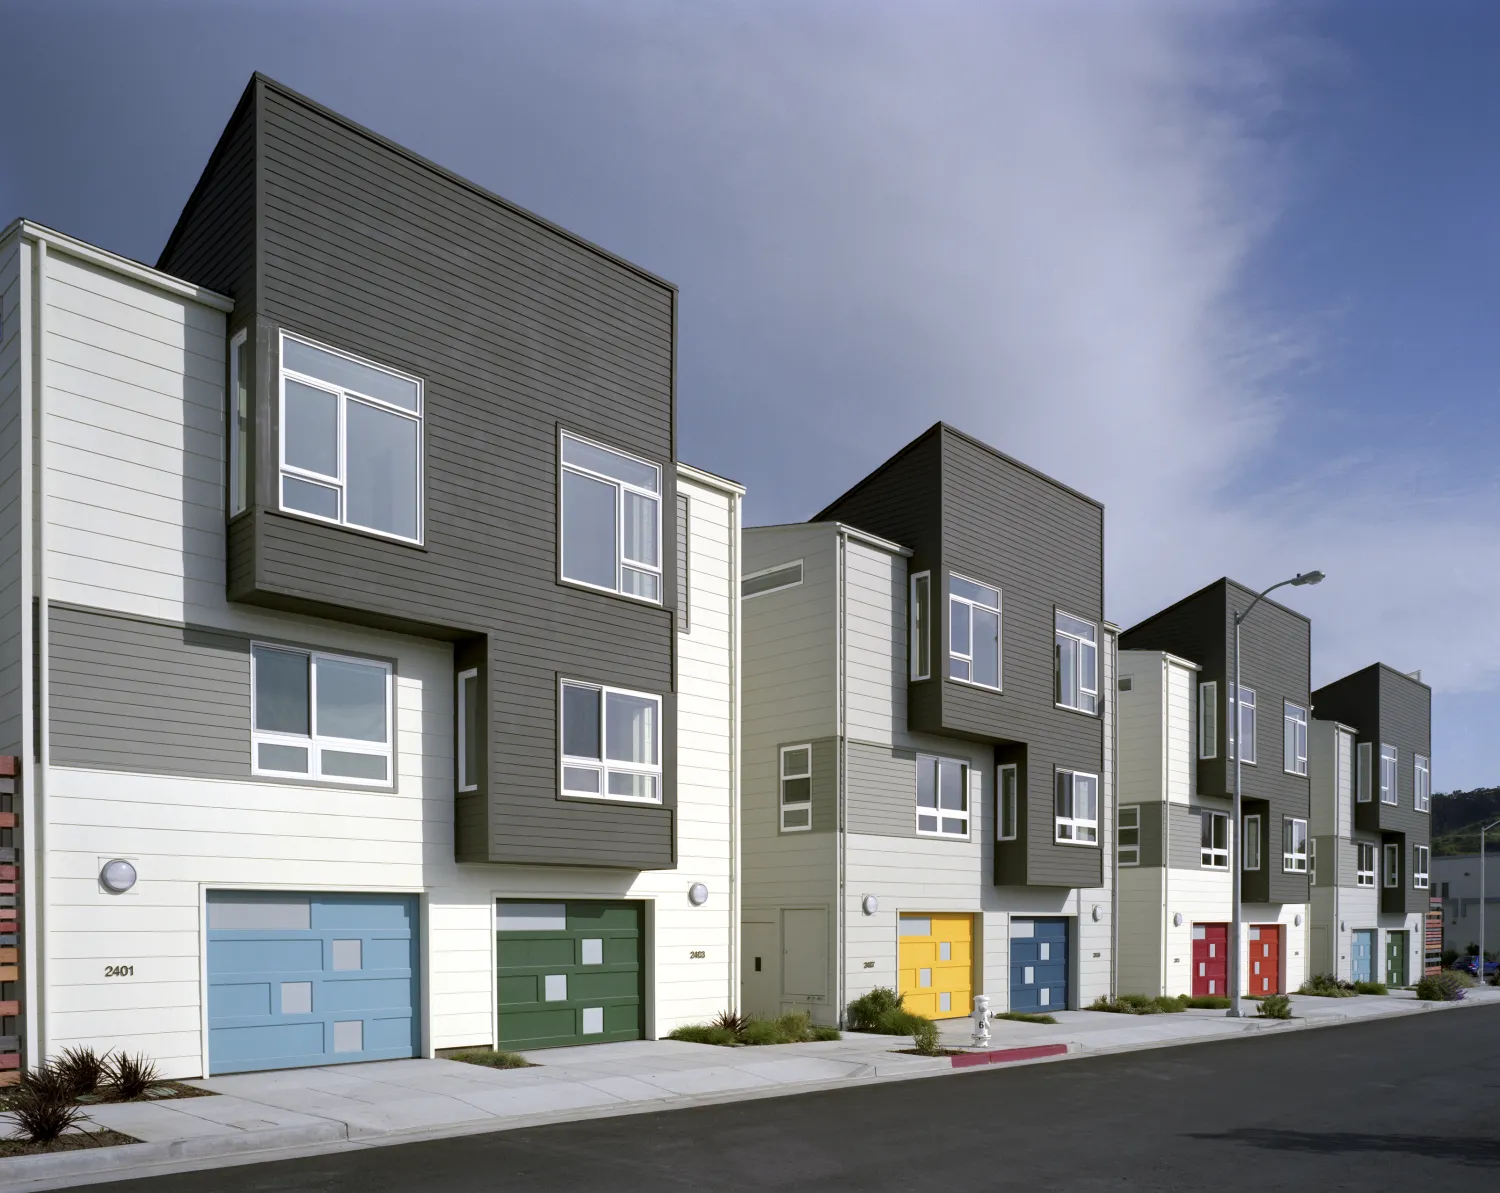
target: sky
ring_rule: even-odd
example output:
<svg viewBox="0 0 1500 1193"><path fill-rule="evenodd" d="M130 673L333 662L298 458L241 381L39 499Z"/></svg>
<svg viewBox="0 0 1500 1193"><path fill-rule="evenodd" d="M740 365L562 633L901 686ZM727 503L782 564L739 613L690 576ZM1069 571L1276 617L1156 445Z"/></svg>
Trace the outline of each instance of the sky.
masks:
<svg viewBox="0 0 1500 1193"><path fill-rule="evenodd" d="M611 2L100 2L0 0L7 47L0 98L0 225L22 215L128 256L153 263L252 70L257 69L679 285L679 456L748 485L747 525L805 519L936 420L942 418L1106 503L1107 617L1125 627L1225 573L1254 588L1317 567L1328 580L1281 595L1314 620L1313 686L1378 660L1421 673L1434 689L1434 790L1500 784L1500 472L1500 338L1495 329L1500 193L1500 7L1487 0L1238 3L1215 0Z"/></svg>

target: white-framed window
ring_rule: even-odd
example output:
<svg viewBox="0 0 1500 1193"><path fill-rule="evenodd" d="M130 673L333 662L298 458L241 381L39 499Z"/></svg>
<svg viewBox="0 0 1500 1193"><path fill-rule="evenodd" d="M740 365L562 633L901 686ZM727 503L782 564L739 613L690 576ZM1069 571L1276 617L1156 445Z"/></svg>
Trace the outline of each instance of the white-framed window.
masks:
<svg viewBox="0 0 1500 1193"><path fill-rule="evenodd" d="M649 803L661 802L661 696L568 680L561 682L561 792L566 795Z"/></svg>
<svg viewBox="0 0 1500 1193"><path fill-rule="evenodd" d="M458 791L465 792L477 790L480 771L482 766L483 724L481 713L483 705L479 688L479 673L477 669L468 669L457 674L457 765Z"/></svg>
<svg viewBox="0 0 1500 1193"><path fill-rule="evenodd" d="M1238 739L1245 742L1243 763L1254 765L1257 761L1257 742L1256 691L1241 684L1236 705L1238 718L1232 715L1230 721L1228 746L1229 750L1228 757L1233 761ZM1234 685L1230 683L1229 688L1231 700L1235 699ZM1238 719L1238 733L1234 723Z"/></svg>
<svg viewBox="0 0 1500 1193"><path fill-rule="evenodd" d="M1430 851L1428 846L1414 845L1412 867L1414 889L1429 890L1429 857Z"/></svg>
<svg viewBox="0 0 1500 1193"><path fill-rule="evenodd" d="M248 508L250 471L248 456L250 440L249 371L248 329L242 329L231 339L229 358L229 516L233 517Z"/></svg>
<svg viewBox="0 0 1500 1193"><path fill-rule="evenodd" d="M392 780L392 667L385 662L254 642L252 646L252 772L259 775L294 777L347 784L389 786Z"/></svg>
<svg viewBox="0 0 1500 1193"><path fill-rule="evenodd" d="M1307 775L1307 739L1308 721L1306 708L1284 700L1284 772L1302 775Z"/></svg>
<svg viewBox="0 0 1500 1193"><path fill-rule="evenodd" d="M1203 811L1200 816L1200 865L1204 868L1227 869L1229 862L1228 835L1228 817L1222 813Z"/></svg>
<svg viewBox="0 0 1500 1193"><path fill-rule="evenodd" d="M1094 624L1058 610L1055 614L1055 701L1060 706L1090 713L1098 712L1098 673L1097 632Z"/></svg>
<svg viewBox="0 0 1500 1193"><path fill-rule="evenodd" d="M1217 693L1218 685L1216 681L1207 681L1199 684L1198 719L1198 738L1199 748L1198 755L1200 759L1212 759L1217 757L1218 706Z"/></svg>
<svg viewBox="0 0 1500 1193"><path fill-rule="evenodd" d="M1357 803L1367 803L1372 801L1372 760L1373 748L1371 742L1357 744Z"/></svg>
<svg viewBox="0 0 1500 1193"><path fill-rule="evenodd" d="M1400 884L1399 868L1400 864L1400 845L1395 843L1387 843L1382 847L1383 859L1383 887L1388 888L1397 888Z"/></svg>
<svg viewBox="0 0 1500 1193"><path fill-rule="evenodd" d="M804 569L802 559L792 562L757 571L742 578L742 599L746 600L799 586L804 582Z"/></svg>
<svg viewBox="0 0 1500 1193"><path fill-rule="evenodd" d="M967 839L969 832L970 766L964 761L920 754L917 759L916 808L917 833L923 835Z"/></svg>
<svg viewBox="0 0 1500 1193"><path fill-rule="evenodd" d="M1261 867L1262 840L1261 831L1261 816L1257 814L1243 817L1243 869L1247 871L1259 871Z"/></svg>
<svg viewBox="0 0 1500 1193"><path fill-rule="evenodd" d="M406 541L422 541L422 462L423 386L421 380L282 331L280 338L280 509Z"/></svg>
<svg viewBox="0 0 1500 1193"><path fill-rule="evenodd" d="M811 783L811 743L780 747L779 755L780 828L782 832L808 831L812 828Z"/></svg>
<svg viewBox="0 0 1500 1193"><path fill-rule="evenodd" d="M925 680L931 677L932 622L931 589L931 572L922 572L913 575L910 580L910 679L915 680Z"/></svg>
<svg viewBox="0 0 1500 1193"><path fill-rule="evenodd" d="M1308 867L1309 883L1317 885L1317 862L1318 858L1316 837L1310 837L1308 843Z"/></svg>
<svg viewBox="0 0 1500 1193"><path fill-rule="evenodd" d="M1098 840L1098 775L1067 770L1058 770L1056 774L1055 797L1055 840L1060 843L1083 844L1096 844Z"/></svg>
<svg viewBox="0 0 1500 1193"><path fill-rule="evenodd" d="M1379 790L1380 803L1395 806L1398 802L1397 776L1398 752L1395 746L1381 743L1380 750Z"/></svg>
<svg viewBox="0 0 1500 1193"><path fill-rule="evenodd" d="M999 590L953 574L950 578L950 655L949 674L954 679L997 690L1001 689L1001 594Z"/></svg>
<svg viewBox="0 0 1500 1193"><path fill-rule="evenodd" d="M1357 858L1356 873L1356 886L1373 888L1375 884L1375 873L1376 865L1374 844L1370 842L1357 842L1356 847Z"/></svg>
<svg viewBox="0 0 1500 1193"><path fill-rule="evenodd" d="M1018 832L1018 767L1014 764L1005 764L997 767L997 840L1015 840Z"/></svg>
<svg viewBox="0 0 1500 1193"><path fill-rule="evenodd" d="M1430 761L1428 757L1415 754L1413 777L1414 809L1420 812L1430 812Z"/></svg>
<svg viewBox="0 0 1500 1193"><path fill-rule="evenodd" d="M1140 862L1140 805L1121 805L1117 811L1118 838L1117 845L1118 854L1117 858L1119 866L1137 866Z"/></svg>
<svg viewBox="0 0 1500 1193"><path fill-rule="evenodd" d="M1283 868L1284 872L1306 873L1308 868L1308 840L1307 823L1305 819L1286 817L1284 821L1283 840Z"/></svg>
<svg viewBox="0 0 1500 1193"><path fill-rule="evenodd" d="M661 469L657 464L563 431L560 446L561 538L561 578L570 582L658 604L662 598L661 555Z"/></svg>

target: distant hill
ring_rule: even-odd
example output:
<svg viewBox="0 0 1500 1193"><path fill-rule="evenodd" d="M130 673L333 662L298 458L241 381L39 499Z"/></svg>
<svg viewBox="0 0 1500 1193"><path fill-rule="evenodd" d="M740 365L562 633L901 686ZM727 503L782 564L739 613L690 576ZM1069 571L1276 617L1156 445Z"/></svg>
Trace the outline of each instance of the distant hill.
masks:
<svg viewBox="0 0 1500 1193"><path fill-rule="evenodd" d="M1480 827L1500 818L1500 786L1434 795L1432 802L1431 844L1434 856L1478 852ZM1485 834L1490 851L1500 851L1500 827Z"/></svg>

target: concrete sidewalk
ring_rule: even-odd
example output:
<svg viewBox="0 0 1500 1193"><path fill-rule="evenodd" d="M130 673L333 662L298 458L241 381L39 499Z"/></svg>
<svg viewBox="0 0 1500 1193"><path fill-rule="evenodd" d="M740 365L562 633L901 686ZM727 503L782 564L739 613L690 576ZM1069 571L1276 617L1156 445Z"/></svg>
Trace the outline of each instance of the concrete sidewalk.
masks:
<svg viewBox="0 0 1500 1193"><path fill-rule="evenodd" d="M538 1067L502 1071L446 1060L407 1060L229 1076L194 1082L220 1096L94 1107L89 1112L95 1125L124 1132L144 1141L137 1145L0 1160L0 1193L57 1188L99 1181L604 1116L769 1096L879 1081L950 1075L983 1065L1026 1063L1304 1029L1353 1021L1434 1012L1500 1001L1500 989L1485 988L1456 1004L1420 1003L1408 992L1334 1000L1292 995L1295 1020L1228 1019L1221 1010L1138 1017L1085 1011L1056 1012L1056 1026L995 1020L985 1049L971 1048L969 1020L949 1020L941 1025L944 1046L966 1050L960 1057L921 1057L905 1053L909 1039L851 1034L838 1041L729 1049L663 1040L608 1044L528 1053Z"/></svg>

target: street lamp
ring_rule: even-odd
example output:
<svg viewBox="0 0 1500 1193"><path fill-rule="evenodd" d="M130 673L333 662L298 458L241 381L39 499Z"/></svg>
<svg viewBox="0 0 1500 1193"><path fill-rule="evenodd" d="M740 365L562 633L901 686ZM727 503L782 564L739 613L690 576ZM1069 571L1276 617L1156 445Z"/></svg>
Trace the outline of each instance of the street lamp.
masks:
<svg viewBox="0 0 1500 1193"><path fill-rule="evenodd" d="M1480 915L1480 937L1476 973L1481 986L1485 983L1485 909L1486 887L1486 833L1500 824L1499 819L1481 828L1480 872L1481 882Z"/></svg>
<svg viewBox="0 0 1500 1193"><path fill-rule="evenodd" d="M1244 854L1241 838L1243 820L1241 800L1241 762L1243 751L1243 733L1238 714L1240 679L1240 626L1257 604L1270 593L1281 587L1289 585L1298 586L1319 584L1325 577L1321 571L1314 570L1277 583L1260 592L1243 612L1234 611L1234 650L1233 675L1228 712L1234 755L1233 807L1232 818L1235 855L1232 864L1232 920L1230 962L1230 1006L1228 1017L1242 1017L1241 1000L1242 869Z"/></svg>

